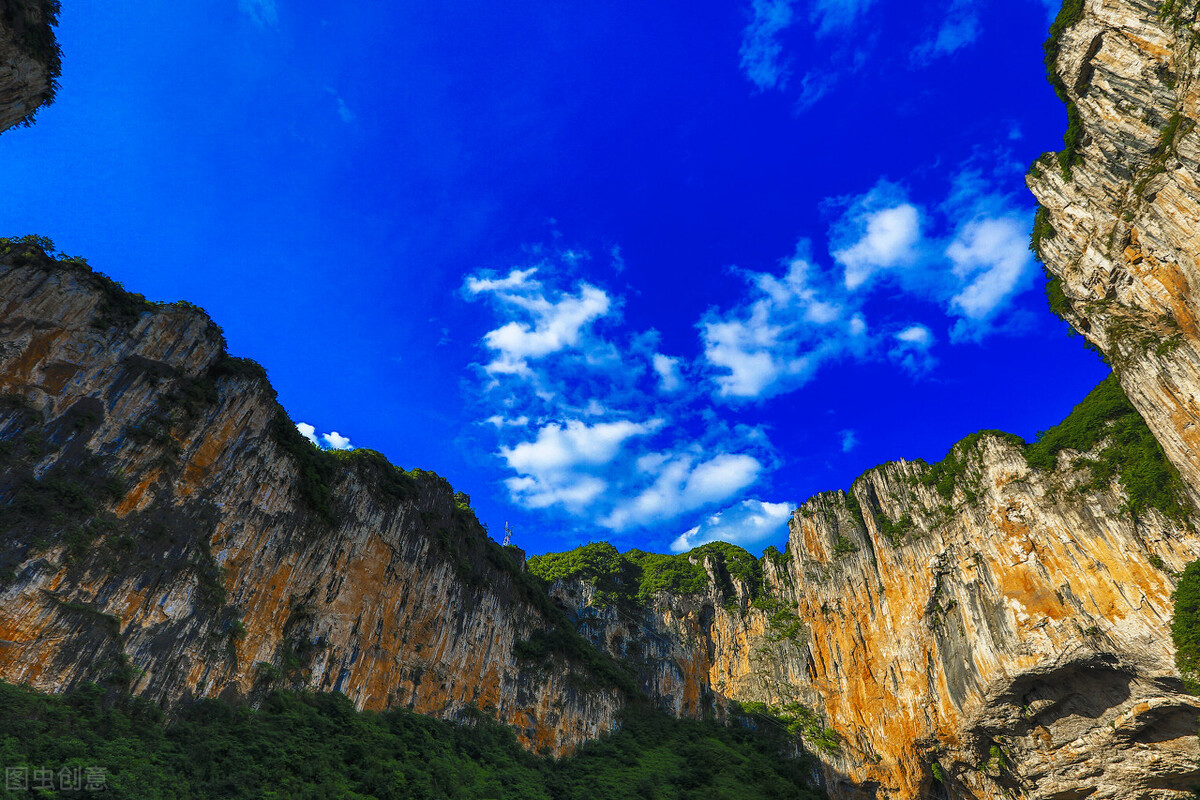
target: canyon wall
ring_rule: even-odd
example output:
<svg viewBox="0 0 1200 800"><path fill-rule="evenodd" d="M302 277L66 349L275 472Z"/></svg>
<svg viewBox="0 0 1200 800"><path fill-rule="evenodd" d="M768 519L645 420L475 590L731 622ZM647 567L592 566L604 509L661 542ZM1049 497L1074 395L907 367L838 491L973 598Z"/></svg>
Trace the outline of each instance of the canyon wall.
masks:
<svg viewBox="0 0 1200 800"><path fill-rule="evenodd" d="M399 470L371 451L325 454L303 440L282 411L260 367L226 355L220 331L203 312L186 304L152 306L75 261L57 262L36 243L5 241L0 247L0 471L0 524L7 533L0 549L0 678L58 692L82 680L112 681L165 705L193 696L245 697L280 686L342 691L361 708L400 706L452 718L471 705L511 724L530 747L559 754L611 728L623 699L618 672L597 676L562 646L551 655L553 668L523 666L513 653L519 642L562 623L561 614L524 572L523 560L486 538L466 499L433 473Z"/></svg>
<svg viewBox="0 0 1200 800"><path fill-rule="evenodd" d="M1185 692L1175 668L1169 629L1176 572L1200 556L1200 541L1185 508L1130 510L1130 496L1119 480L1098 480L1086 454L1064 448L1052 469L1031 468L1024 444L1000 433L966 439L941 465L901 461L880 466L858 479L850 491L819 494L794 513L786 560L763 559L762 599L752 604L745 584L686 595L660 593L641 611L591 603L587 581L559 581L553 588L594 642L627 659L632 641L643 685L678 714L695 715L726 709L732 700L782 709L799 702L815 712L821 723L803 734L824 765L832 798L1146 798L1184 798L1199 777L1198 700ZM771 619L781 608L801 623L786 633Z"/></svg>
<svg viewBox="0 0 1200 800"><path fill-rule="evenodd" d="M1200 106L1196 40L1197 6L1189 0L1070 0L1060 15L1046 56L1053 81L1067 106L1070 125L1062 153L1048 154L1034 164L1027 182L1041 205L1033 243L1050 276L1051 307L1109 358L1124 388L1184 477L1195 499L1200 491L1200 334L1198 327L1200 276L1200 131L1195 130Z"/></svg>
<svg viewBox="0 0 1200 800"><path fill-rule="evenodd" d="M59 51L53 28L57 20L58 4L56 0L0 0L0 132L19 124L31 124L36 111L53 100L61 67Z"/></svg>

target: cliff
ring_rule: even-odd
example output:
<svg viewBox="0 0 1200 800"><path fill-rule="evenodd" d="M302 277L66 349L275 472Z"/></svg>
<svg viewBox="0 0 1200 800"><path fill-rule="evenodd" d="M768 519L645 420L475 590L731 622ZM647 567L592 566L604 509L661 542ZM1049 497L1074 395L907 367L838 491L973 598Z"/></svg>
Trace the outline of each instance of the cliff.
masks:
<svg viewBox="0 0 1200 800"><path fill-rule="evenodd" d="M951 798L1184 798L1198 777L1197 702L1178 679L1169 629L1176 572L1200 555L1200 545L1178 482L1144 426L1110 379L1037 446L994 432L968 438L938 465L902 461L882 465L858 479L850 491L820 494L796 510L786 558L764 557L760 586L720 577L710 557L699 558L711 580L701 592L656 592L639 611L594 602L596 579L561 580L554 594L577 602L575 614L592 640L619 655L638 642L642 684L681 714L704 712L703 698L766 705L794 725L823 761L831 797L910 798L939 794Z"/></svg>
<svg viewBox="0 0 1200 800"><path fill-rule="evenodd" d="M77 260L57 261L44 253L44 240L0 241L0 528L0 678L55 692L87 679L119 683L165 706L196 695L253 698L276 686L342 691L360 708L402 707L450 718L472 705L513 726L528 747L560 753L613 727L628 676L580 640L514 556L486 537L463 496L431 472L399 470L374 452L323 453L301 438L278 404L261 367L226 355L220 331L203 312L187 304L155 305L128 293ZM555 632L544 658L554 669L525 665L513 653L526 639Z"/></svg>
<svg viewBox="0 0 1200 800"><path fill-rule="evenodd" d="M57 21L59 6L58 0L0 0L0 132L18 124L30 125L38 109L53 101L61 68L60 54L53 28Z"/></svg>
<svg viewBox="0 0 1200 800"><path fill-rule="evenodd" d="M1061 153L1044 155L1031 169L1027 183L1041 204L1032 244L1048 270L1050 306L1110 359L1129 398L1141 412L1196 498L1200 488L1200 332L1198 325L1200 189L1200 134L1195 127L1200 108L1196 38L1196 4L1171 0L1067 0L1047 45L1047 69L1068 110L1069 127Z"/></svg>

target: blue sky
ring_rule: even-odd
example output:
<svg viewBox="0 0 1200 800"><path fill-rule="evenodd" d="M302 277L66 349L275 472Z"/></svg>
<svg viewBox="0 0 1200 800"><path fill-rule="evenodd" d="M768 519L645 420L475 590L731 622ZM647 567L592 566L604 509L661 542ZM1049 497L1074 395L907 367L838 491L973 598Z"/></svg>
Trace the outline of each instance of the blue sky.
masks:
<svg viewBox="0 0 1200 800"><path fill-rule="evenodd" d="M1026 250L1033 206L1021 176L1036 155L1059 147L1066 116L1042 75L1041 48L1052 10L1041 0L936 3L893 0L774 0L589 4L566 2L320 4L306 0L182 0L176 3L65 4L59 34L66 56L59 99L34 126L0 136L0 227L8 236L36 232L153 299L197 302L223 326L232 352L264 363L290 414L320 443L377 448L401 466L434 469L468 494L497 539L508 520L516 543L535 553L602 539L653 550L680 549L719 535L753 549L784 544L789 510L816 491L845 487L863 470L891 458L939 459L954 441L979 428L1001 428L1029 438L1062 418L1106 370L1045 308L1040 273Z"/></svg>

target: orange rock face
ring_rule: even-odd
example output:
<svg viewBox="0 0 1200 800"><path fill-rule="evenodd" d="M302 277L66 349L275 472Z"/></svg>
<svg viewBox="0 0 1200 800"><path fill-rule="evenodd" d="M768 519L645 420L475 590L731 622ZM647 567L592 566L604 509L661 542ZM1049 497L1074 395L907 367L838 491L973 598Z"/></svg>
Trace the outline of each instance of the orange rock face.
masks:
<svg viewBox="0 0 1200 800"><path fill-rule="evenodd" d="M198 310L138 305L118 315L113 293L85 268L68 268L12 247L0 256L0 392L8 402L0 416L0 442L41 438L42 452L26 457L16 449L8 475L89 481L81 464L119 478L120 496L76 519L68 515L32 544L15 533L8 544L9 573L0 585L0 677L52 691L115 674L125 659L134 691L167 705L190 696L256 697L274 684L342 691L361 708L405 707L453 719L469 704L514 724L527 745L560 754L612 727L622 698L611 686L584 690L565 664L550 670L528 669L513 656L514 643L553 623L520 579L523 567L487 538L471 513L457 508L449 484L428 472L409 476L353 456L330 478L336 522L327 522L309 508L300 492L296 463L271 431L276 409L273 390L261 377L216 370L225 357L219 331ZM402 496L379 489L379 477L391 470L406 489ZM87 532L84 547L63 545L72 526Z"/></svg>

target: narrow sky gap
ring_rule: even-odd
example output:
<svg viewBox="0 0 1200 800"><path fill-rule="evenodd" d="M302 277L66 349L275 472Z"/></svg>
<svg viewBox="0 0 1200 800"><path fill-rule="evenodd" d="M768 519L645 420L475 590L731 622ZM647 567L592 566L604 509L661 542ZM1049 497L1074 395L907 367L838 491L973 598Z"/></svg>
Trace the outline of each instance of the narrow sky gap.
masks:
<svg viewBox="0 0 1200 800"><path fill-rule="evenodd" d="M226 331L231 351L263 362L302 433L319 447L379 449L401 466L434 469L471 496L481 519L533 553L594 540L666 552L721 538L758 550L785 542L788 511L814 492L846 487L860 471L891 458L939 459L957 438L986 427L1031 437L1060 419L1106 371L1045 309L1041 278L1026 248L1034 205L1022 182L1027 164L1060 144L1066 116L1039 68L1049 12L1043 0L951 4L892 0L768 0L569 8L552 2L403 4L343 11L304 0L188 1L150 9L66 4L59 33L66 55L59 99L32 127L0 137L0 191L22 200L0 209L4 235L41 234L152 299L187 299L205 307Z"/></svg>

